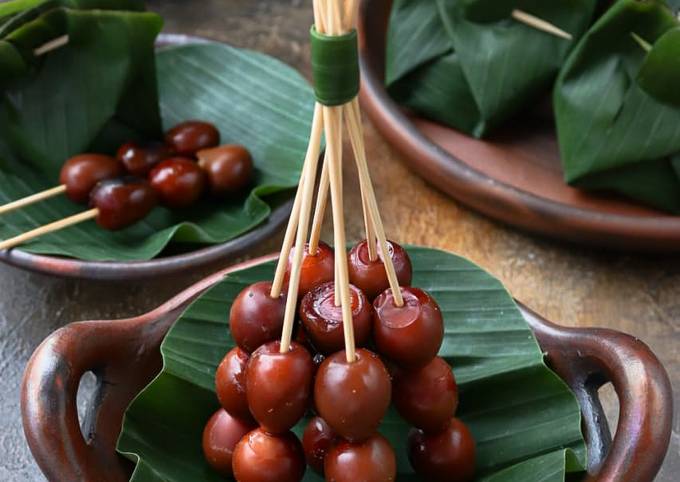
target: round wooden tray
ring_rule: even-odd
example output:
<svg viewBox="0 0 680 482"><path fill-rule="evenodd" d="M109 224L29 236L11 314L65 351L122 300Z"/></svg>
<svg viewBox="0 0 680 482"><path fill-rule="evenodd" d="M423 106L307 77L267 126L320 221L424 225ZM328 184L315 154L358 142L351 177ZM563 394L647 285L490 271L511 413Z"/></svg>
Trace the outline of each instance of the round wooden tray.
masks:
<svg viewBox="0 0 680 482"><path fill-rule="evenodd" d="M24 376L21 395L23 427L31 450L41 469L50 481L79 480L106 482L120 482L129 480L132 464L116 454L115 448L124 412L135 395L148 384L161 369L160 344L169 328L190 302L231 273L277 257L272 255L238 265L217 273L194 285L154 311L133 319L113 321L93 321L73 323L55 332L39 346L28 363ZM669 379L662 365L645 344L625 334L606 329L575 329L560 327L545 320L524 306L519 307L535 333L551 367L569 384L579 401L588 448L588 481L651 482L660 468L669 444L672 418L672 397ZM620 414L615 438L611 440L609 429L598 398L598 388L611 381L619 397ZM81 430L77 412L76 397L81 377L88 371L94 372L98 379L97 389Z"/></svg>
<svg viewBox="0 0 680 482"><path fill-rule="evenodd" d="M256 245L271 237L287 222L292 208L293 200L291 199L275 207L267 220L252 230L238 237L224 243L208 246L192 246L193 250L171 255L161 256L148 261L108 262L93 262L55 256L33 254L17 248L0 252L0 260L16 267L35 272L71 278L117 281L126 281L165 276L199 269L216 262L233 259L246 253ZM209 42L206 38L176 34L161 34L157 41L157 47Z"/></svg>
<svg viewBox="0 0 680 482"><path fill-rule="evenodd" d="M413 170L439 189L472 208L501 222L536 233L560 239L620 249L675 252L680 251L680 219L612 196L589 194L566 185L563 181L555 132L552 120L527 117L517 118L508 127L489 140L477 140L452 129L405 112L389 96L384 86L385 43L391 0L363 0L361 7L359 27L362 76L361 102L366 112L382 135L402 153Z"/></svg>

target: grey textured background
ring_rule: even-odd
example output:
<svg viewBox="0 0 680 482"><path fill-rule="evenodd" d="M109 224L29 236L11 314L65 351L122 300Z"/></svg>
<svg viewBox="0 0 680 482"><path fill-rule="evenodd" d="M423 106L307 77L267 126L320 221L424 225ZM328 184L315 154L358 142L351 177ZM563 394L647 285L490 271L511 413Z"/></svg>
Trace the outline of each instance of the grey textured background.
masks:
<svg viewBox="0 0 680 482"><path fill-rule="evenodd" d="M375 178L376 189L390 236L404 243L426 244L454 251L470 258L500 278L515 296L551 320L573 326L605 326L634 334L649 344L665 364L675 385L675 401L679 401L680 365L680 257L647 257L591 251L525 236L486 220L432 189L406 169L400 156L367 124L367 144ZM137 315L155 307L218 266L186 276L147 282L118 284L58 279L27 273L0 264L0 481L25 482L43 479L28 450L22 432L19 408L19 387L24 366L36 346L54 330L72 321L91 319L114 319ZM166 31L200 35L263 51L282 59L309 75L307 28L311 20L311 0L154 0L148 2L150 9L160 12L166 19ZM680 423L676 415L671 448L658 480L664 482L680 479ZM610 389L604 389L605 406L613 420L616 416L615 399ZM347 212L361 212L355 190L346 193ZM348 239L360 238L361 224L359 219L348 219ZM253 256L276 250L280 239L273 239L253 251ZM348 185L357 180L349 170L345 175Z"/></svg>

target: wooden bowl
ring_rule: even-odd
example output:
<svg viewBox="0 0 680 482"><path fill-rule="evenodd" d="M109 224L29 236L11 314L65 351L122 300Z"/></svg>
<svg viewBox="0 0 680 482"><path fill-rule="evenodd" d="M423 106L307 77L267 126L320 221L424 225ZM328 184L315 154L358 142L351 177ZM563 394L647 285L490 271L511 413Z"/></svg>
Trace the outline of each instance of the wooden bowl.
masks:
<svg viewBox="0 0 680 482"><path fill-rule="evenodd" d="M191 302L230 273L276 258L272 255L238 265L215 274L189 288L154 311L136 318L116 321L93 321L73 323L52 334L34 352L24 374L21 396L23 426L31 451L45 475L52 481L75 480L105 482L121 482L129 479L132 467L130 462L116 454L115 448L124 412L134 396L148 384L161 369L160 344L169 328ZM548 322L524 306L519 307L536 335L550 365L572 388L580 404L589 457L586 481L651 482L661 466L669 444L672 415L672 399L669 379L661 363L643 342L613 330L564 328ZM598 398L598 388L611 381L619 397L620 414L615 438L611 440L609 429ZM81 377L88 371L94 372L98 380L97 389L81 430L77 412L76 397Z"/></svg>
<svg viewBox="0 0 680 482"><path fill-rule="evenodd" d="M216 262L233 259L246 253L256 245L272 237L288 221L294 200L290 199L273 208L269 218L252 230L224 243L207 246L192 246L193 249L177 254L161 256L148 261L133 261L107 262L85 261L69 258L29 253L18 248L10 250L0 251L0 260L16 267L35 272L71 278L117 281L127 281L159 277L196 270ZM159 48L169 46L209 42L206 38L176 34L160 34L156 43Z"/></svg>
<svg viewBox="0 0 680 482"><path fill-rule="evenodd" d="M412 169L436 187L473 209L504 223L535 233L560 239L613 248L673 252L680 251L680 217L671 216L616 197L586 193L566 185L563 180L555 131L552 120L524 117L516 119L505 129L489 140L477 140L455 130L408 113L399 107L387 93L384 84L385 45L391 0L363 0L361 6L359 26L362 79L361 99L364 109L382 135L401 152Z"/></svg>

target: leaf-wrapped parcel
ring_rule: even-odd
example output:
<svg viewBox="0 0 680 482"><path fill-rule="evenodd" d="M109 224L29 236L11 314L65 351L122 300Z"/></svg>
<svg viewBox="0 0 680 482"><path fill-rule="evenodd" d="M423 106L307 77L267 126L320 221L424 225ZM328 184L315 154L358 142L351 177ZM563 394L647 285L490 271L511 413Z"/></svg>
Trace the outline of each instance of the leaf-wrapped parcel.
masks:
<svg viewBox="0 0 680 482"><path fill-rule="evenodd" d="M514 114L529 107L548 92L574 43L532 28L513 19L510 15L514 9L519 9L543 19L570 33L576 40L585 32L594 15L597 0L539 0L394 0L388 33L386 60L386 81L390 94L401 104L422 115L477 137L483 137Z"/></svg>
<svg viewBox="0 0 680 482"><path fill-rule="evenodd" d="M678 20L664 1L618 0L584 36L567 61L558 79L554 94L554 106L562 161L566 182L587 189L601 189L619 193L657 208L676 213L680 212L680 106L673 101L677 99L677 84L668 84L678 77L671 63L659 61L658 57L668 55L666 51L678 51L677 41L668 43L668 39L677 39ZM650 44L651 50L647 52L644 44Z"/></svg>
<svg viewBox="0 0 680 482"><path fill-rule="evenodd" d="M15 157L52 177L56 176L60 163L69 157L87 150L110 151L126 140L142 137L157 137L161 132L154 51L154 42L162 26L162 19L156 14L143 11L143 2L136 0L71 0L47 1L17 0L0 5L0 139ZM34 49L64 35L68 35L68 44L44 56L34 56Z"/></svg>

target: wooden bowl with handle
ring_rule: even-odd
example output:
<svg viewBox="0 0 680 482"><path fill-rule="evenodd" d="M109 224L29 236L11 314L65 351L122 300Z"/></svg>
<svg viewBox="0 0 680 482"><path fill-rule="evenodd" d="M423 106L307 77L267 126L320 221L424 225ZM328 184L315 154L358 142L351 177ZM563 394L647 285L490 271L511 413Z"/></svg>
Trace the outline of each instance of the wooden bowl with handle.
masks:
<svg viewBox="0 0 680 482"><path fill-rule="evenodd" d="M478 140L445 126L406 112L389 96L384 83L386 36L392 0L362 0L359 21L360 55L362 77L361 100L363 108L378 130L403 156L410 168L434 186L469 207L503 223L531 232L559 239L617 249L657 252L680 252L680 216L672 216L615 196L589 193L566 185L563 179L555 131L552 120L538 119L526 116L515 119L488 140Z"/></svg>
<svg viewBox="0 0 680 482"><path fill-rule="evenodd" d="M39 466L50 481L74 480L100 482L120 482L128 480L133 467L131 463L117 454L115 448L125 410L134 397L160 372L162 364L160 345L167 331L190 303L229 274L275 258L279 255L270 255L223 270L192 286L150 313L132 319L112 321L92 321L73 323L55 332L36 349L25 370L21 394L23 426L31 450ZM520 309L536 336L549 364L574 392L580 404L589 457L586 481L648 482L653 480L663 461L669 444L672 415L672 397L669 379L661 363L644 343L623 333L604 329L579 329L562 327L549 322L521 304ZM616 436L612 439L598 396L598 388L611 381L619 398L620 413ZM97 388L82 426L79 421L76 400L81 377L91 370L97 377Z"/></svg>

